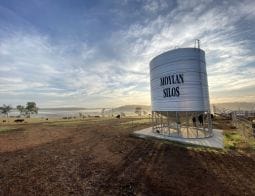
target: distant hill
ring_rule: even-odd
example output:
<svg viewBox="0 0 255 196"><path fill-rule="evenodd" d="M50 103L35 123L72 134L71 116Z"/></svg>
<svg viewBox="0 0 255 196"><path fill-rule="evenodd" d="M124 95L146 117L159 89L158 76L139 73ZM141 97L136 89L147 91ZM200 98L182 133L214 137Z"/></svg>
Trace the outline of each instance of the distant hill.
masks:
<svg viewBox="0 0 255 196"><path fill-rule="evenodd" d="M230 102L226 103L223 103L211 104L214 105L219 108L223 108L231 110L236 110L234 111L241 110L251 111L253 110L254 112L255 108L255 102Z"/></svg>
<svg viewBox="0 0 255 196"><path fill-rule="evenodd" d="M145 105L123 105L125 106L116 107L118 108L113 108L114 112L134 112L137 107L141 107L143 111L147 111L147 112L151 111L151 106Z"/></svg>
<svg viewBox="0 0 255 196"><path fill-rule="evenodd" d="M104 108L105 109L104 112L105 115L114 115L124 113L127 115L137 115L135 114L135 110L138 106L139 107L142 109L142 112L149 113L151 112L151 107L147 105L125 105L123 106L122 106L114 108ZM77 107L60 107L56 108L39 108L39 112L50 112L57 113L61 112L63 113L70 112L68 113L72 112L76 113L81 112L89 113L90 112L96 112L99 114L101 114L103 108L93 108Z"/></svg>
<svg viewBox="0 0 255 196"><path fill-rule="evenodd" d="M106 109L105 112L107 114L113 112L114 114L119 113L117 114L124 113L125 113L129 115L134 115L135 113L135 109L138 107L142 108L142 111L151 112L151 106L145 105L126 105L118 107L111 109L113 110L109 109Z"/></svg>
<svg viewBox="0 0 255 196"><path fill-rule="evenodd" d="M88 108L74 107L58 107L54 108L39 108L39 110L45 110L60 111L70 111L81 110L85 110Z"/></svg>
<svg viewBox="0 0 255 196"><path fill-rule="evenodd" d="M141 110L150 111L151 109L151 107L147 105L126 105L118 107L114 108L111 108L115 111L123 112L127 111L128 112L132 112L134 111L136 107L140 107L143 109ZM103 107L101 108L92 108L76 107L57 107L55 108L38 108L41 110L51 110L62 111L66 111L71 110L69 111L80 110L91 110L96 109L100 110L104 108ZM106 110L111 110L110 108L106 108Z"/></svg>
<svg viewBox="0 0 255 196"><path fill-rule="evenodd" d="M213 105L217 107L215 108L221 109L226 108L224 109L235 110L243 110L250 111L255 110L255 102L228 102L226 103L219 103L211 104L213 107ZM151 106L147 105L126 105L122 106L110 109L111 108L106 108L105 111L106 115L107 113L110 114L111 112L118 113L134 113L136 107L141 107L142 109L142 111L150 112L151 110ZM101 108L93 108L75 107L63 107L61 108L40 108L41 111L45 110L58 111L70 111L89 110L97 110L101 111L103 109Z"/></svg>

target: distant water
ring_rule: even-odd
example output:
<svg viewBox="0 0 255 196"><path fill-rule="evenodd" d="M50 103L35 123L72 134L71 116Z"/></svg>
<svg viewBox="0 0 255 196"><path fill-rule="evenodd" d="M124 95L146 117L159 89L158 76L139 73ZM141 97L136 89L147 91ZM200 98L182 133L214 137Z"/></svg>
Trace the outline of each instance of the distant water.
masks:
<svg viewBox="0 0 255 196"><path fill-rule="evenodd" d="M77 118L80 114L87 116L101 115L101 109L80 109L82 110L76 109L66 109L66 111L63 107L62 109L39 109L37 115L32 115L32 117L43 117L48 118L52 117L56 118L63 117L71 117L76 116ZM20 113L15 109L9 113L9 116L18 116Z"/></svg>
<svg viewBox="0 0 255 196"><path fill-rule="evenodd" d="M42 109L44 110L39 110L38 112L38 116L43 117L62 117L79 116L80 114L83 115L87 116L90 115L99 115L101 114L101 110L68 110L70 109L66 110L56 110L46 109Z"/></svg>

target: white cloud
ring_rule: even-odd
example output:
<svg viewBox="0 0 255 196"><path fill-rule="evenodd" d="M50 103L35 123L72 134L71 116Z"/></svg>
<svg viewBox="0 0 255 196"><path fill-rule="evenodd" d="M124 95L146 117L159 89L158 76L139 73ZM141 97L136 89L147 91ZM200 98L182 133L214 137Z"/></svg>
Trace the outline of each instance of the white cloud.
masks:
<svg viewBox="0 0 255 196"><path fill-rule="evenodd" d="M222 7L212 5L210 9L210 1L180 1L177 8L164 17L160 16L144 25L138 23L133 25L125 32L125 36L127 48L133 48L126 56L134 57L134 61L130 67L134 67L134 65L139 65L135 67L141 70L148 69L148 64L150 59L164 51L170 49L177 47L193 47L193 40L199 38L202 43L202 47L206 52L210 91L214 100L218 96L215 92L221 91L222 93L233 90L251 87L255 87L253 75L254 69L245 65L255 62L254 56L251 55L253 50L251 46L251 42L242 37L243 30L238 27L236 23L242 23L243 18L249 16L250 20L253 14L251 10L243 8L243 4L246 7L253 7L254 2L249 1L226 5ZM129 45L128 41L134 39ZM242 97L246 97L243 93Z"/></svg>
<svg viewBox="0 0 255 196"><path fill-rule="evenodd" d="M234 91L246 88L255 87L254 76L254 67L245 65L255 62L251 42L243 37L242 33L248 33L237 26L243 19L254 20L254 1L239 2L218 6L211 1L185 1L178 1L176 8L163 15L155 15L154 19L134 23L124 30L113 32L111 37L107 38L103 43L91 45L87 43L59 44L54 43L45 35L33 32L15 32L6 37L0 39L0 74L1 102L6 103L15 93L21 100L36 99L43 106L67 104L94 107L99 105L103 107L133 103L150 104L149 79L149 61L155 56L167 50L177 47L193 47L195 39L199 38L206 53L209 84L212 99L217 101L219 96L223 100L225 91ZM143 8L147 12L160 13L160 10L167 9L168 5L163 1L148 1ZM237 99L243 99L244 95L233 97ZM252 95L247 94L247 98L251 99ZM13 104L16 104L17 99L13 99Z"/></svg>
<svg viewBox="0 0 255 196"><path fill-rule="evenodd" d="M148 0L144 2L145 6L144 4L144 10L151 13L156 13L165 9L168 8L168 5L166 1L164 0L156 0L158 1L152 0Z"/></svg>

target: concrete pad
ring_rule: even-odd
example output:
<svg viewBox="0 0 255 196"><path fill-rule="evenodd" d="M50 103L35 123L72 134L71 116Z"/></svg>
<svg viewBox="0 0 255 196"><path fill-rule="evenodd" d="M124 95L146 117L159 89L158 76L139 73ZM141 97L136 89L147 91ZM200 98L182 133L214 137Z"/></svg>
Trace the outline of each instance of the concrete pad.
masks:
<svg viewBox="0 0 255 196"><path fill-rule="evenodd" d="M208 138L194 139L195 138L190 139L175 137L169 137L169 136L156 133L152 132L152 127L148 128L137 131L134 132L134 135L145 138L147 137L151 137L159 139L167 140L171 141L175 141L177 142L190 144L203 146L217 148L223 149L224 147L224 138L222 132L224 131L217 129L213 129L213 136Z"/></svg>

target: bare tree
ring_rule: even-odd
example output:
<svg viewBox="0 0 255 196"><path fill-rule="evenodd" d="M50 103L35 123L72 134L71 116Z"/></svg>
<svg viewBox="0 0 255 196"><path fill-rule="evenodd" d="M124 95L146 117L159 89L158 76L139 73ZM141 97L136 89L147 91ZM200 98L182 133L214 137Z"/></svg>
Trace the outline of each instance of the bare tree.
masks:
<svg viewBox="0 0 255 196"><path fill-rule="evenodd" d="M102 108L101 113L102 117L106 116L105 115L105 108Z"/></svg>

